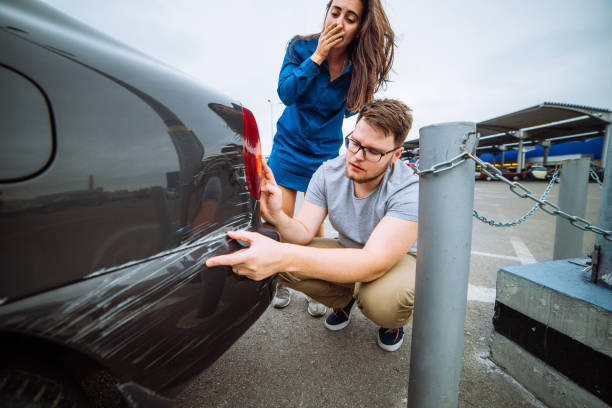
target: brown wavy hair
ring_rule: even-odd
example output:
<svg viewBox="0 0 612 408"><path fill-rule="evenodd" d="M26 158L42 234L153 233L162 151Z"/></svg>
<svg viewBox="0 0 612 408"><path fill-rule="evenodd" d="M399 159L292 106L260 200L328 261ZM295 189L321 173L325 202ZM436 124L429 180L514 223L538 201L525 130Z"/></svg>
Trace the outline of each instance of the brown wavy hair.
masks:
<svg viewBox="0 0 612 408"><path fill-rule="evenodd" d="M393 63L395 43L395 35L391 27L380 0L361 0L364 12L361 17L358 35L349 47L349 52L353 65L350 85L346 99L347 109L352 112L358 111L367 103L373 100L374 93L385 86L389 81L388 76ZM295 39L300 40L316 38L320 33L303 36L296 36L290 46L290 56ZM325 19L326 18L332 3L330 0L326 7Z"/></svg>

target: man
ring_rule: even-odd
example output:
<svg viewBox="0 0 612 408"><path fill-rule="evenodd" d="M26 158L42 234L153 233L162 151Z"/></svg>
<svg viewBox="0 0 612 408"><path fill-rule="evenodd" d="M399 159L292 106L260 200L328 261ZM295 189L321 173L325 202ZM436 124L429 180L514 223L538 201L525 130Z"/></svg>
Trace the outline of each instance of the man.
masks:
<svg viewBox="0 0 612 408"><path fill-rule="evenodd" d="M251 243L249 248L209 259L206 266L230 265L236 273L258 281L278 272L278 282L303 293L334 309L324 323L329 330L342 330L349 322L351 309L355 300L363 314L379 326L377 343L386 351L396 351L403 343L403 327L411 318L413 308L418 207L418 178L407 165L398 160L402 151L402 145L412 124L411 110L402 102L390 99L374 100L361 109L354 131L345 138L346 155L325 162L312 177L302 206L297 216L292 219L282 211L282 197L271 171L265 164L261 193L261 214L267 221L276 226L284 242L278 242L256 233L245 231L228 232L231 238ZM312 238L328 213L331 223L339 234L339 240Z"/></svg>

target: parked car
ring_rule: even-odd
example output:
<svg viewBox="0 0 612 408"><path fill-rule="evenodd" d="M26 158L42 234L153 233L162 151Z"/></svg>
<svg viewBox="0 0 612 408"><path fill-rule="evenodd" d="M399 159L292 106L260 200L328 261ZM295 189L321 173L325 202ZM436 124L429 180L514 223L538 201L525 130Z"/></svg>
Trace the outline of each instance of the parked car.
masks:
<svg viewBox="0 0 612 408"><path fill-rule="evenodd" d="M492 180L492 177L481 171L477 170L475 172L475 180L485 180L489 181Z"/></svg>
<svg viewBox="0 0 612 408"><path fill-rule="evenodd" d="M539 166L535 165L526 170L525 178L528 180L547 180L547 177L549 173L549 169L543 166Z"/></svg>
<svg viewBox="0 0 612 408"><path fill-rule="evenodd" d="M243 246L226 237L227 230L244 229L260 231L278 240L278 234L261 226L258 205L261 156L257 125L251 112L233 100L203 87L179 72L128 47L38 1L4 0L0 4L0 231L0 407L168 406L170 399L233 344L267 308L274 293L274 278L258 282L235 276L229 267L206 268L205 261L211 256L232 252Z"/></svg>
<svg viewBox="0 0 612 408"><path fill-rule="evenodd" d="M527 171L527 170L520 171L516 171L516 168L507 168L502 170L502 176L509 180L516 181L525 179Z"/></svg>

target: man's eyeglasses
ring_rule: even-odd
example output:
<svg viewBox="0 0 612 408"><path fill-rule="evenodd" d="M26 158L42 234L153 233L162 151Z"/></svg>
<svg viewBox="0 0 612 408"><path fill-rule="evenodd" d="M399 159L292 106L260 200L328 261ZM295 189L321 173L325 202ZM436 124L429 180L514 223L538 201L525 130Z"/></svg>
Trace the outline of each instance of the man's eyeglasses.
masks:
<svg viewBox="0 0 612 408"><path fill-rule="evenodd" d="M364 159L371 162L378 162L386 155L393 152L401 147L397 147L393 149L386 152L379 152L378 150L363 146L359 143L350 137L351 133L345 139L345 145L347 149L353 153L358 154L360 150L362 150Z"/></svg>

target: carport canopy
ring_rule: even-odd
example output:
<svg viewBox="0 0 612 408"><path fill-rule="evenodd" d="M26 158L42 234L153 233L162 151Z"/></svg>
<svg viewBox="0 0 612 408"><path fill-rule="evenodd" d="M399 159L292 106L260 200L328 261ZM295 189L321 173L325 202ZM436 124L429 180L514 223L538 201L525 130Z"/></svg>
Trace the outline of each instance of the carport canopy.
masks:
<svg viewBox="0 0 612 408"><path fill-rule="evenodd" d="M547 102L498 117L477 123L477 129L481 136L480 146L512 143L516 142L518 137L513 135L521 130L525 133L524 140L533 140L537 141L567 137L562 141L567 141L571 136L575 141L602 135L610 121L610 110L584 106Z"/></svg>
<svg viewBox="0 0 612 408"><path fill-rule="evenodd" d="M481 136L479 144L478 153L502 151L517 146L540 144L547 146L557 143L589 139L607 134L611 118L611 111L607 109L576 105L550 102L545 102L540 104L508 114L477 123L477 129ZM609 137L605 137L602 158L603 164L607 143Z"/></svg>
<svg viewBox="0 0 612 408"><path fill-rule="evenodd" d="M605 135L602 149L602 166L605 166L607 148L610 136L610 123L612 119L612 110L587 106L549 102L545 102L540 104L511 113L477 123L477 129L480 135L477 154L494 153L516 148L522 153L523 146L541 144L545 147L558 143L585 140ZM414 139L404 142L404 157L411 159L418 155L419 139ZM522 168L522 162L518 165Z"/></svg>

